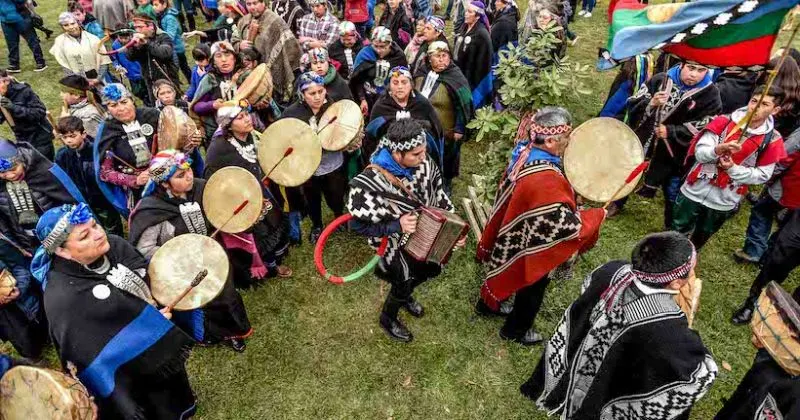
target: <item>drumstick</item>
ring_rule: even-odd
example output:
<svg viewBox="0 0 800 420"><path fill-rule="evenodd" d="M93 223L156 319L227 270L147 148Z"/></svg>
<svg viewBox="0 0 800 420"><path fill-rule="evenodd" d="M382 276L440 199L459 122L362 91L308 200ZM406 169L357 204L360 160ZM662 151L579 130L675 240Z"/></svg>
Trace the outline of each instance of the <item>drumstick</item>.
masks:
<svg viewBox="0 0 800 420"><path fill-rule="evenodd" d="M117 160L118 161L128 167L136 171L140 170L138 169L132 165L121 158L117 156L111 151L107 151L106 154L110 157Z"/></svg>
<svg viewBox="0 0 800 420"><path fill-rule="evenodd" d="M0 231L0 240L2 240L6 242L15 248L24 256L28 258L32 258L32 254L13 241Z"/></svg>
<svg viewBox="0 0 800 420"><path fill-rule="evenodd" d="M602 208L605 209L614 201L616 196L621 193L624 188L630 183L634 181L649 165L649 161L645 161L636 166L628 176L625 181L606 203L604 204Z"/></svg>
<svg viewBox="0 0 800 420"><path fill-rule="evenodd" d="M190 293L192 289L199 285L208 275L208 269L204 269L199 272L188 287L175 299L168 305L165 308L167 312L171 312L174 307L184 298Z"/></svg>
<svg viewBox="0 0 800 420"><path fill-rule="evenodd" d="M232 215L217 229L209 236L213 238L237 215L249 204L249 200L244 200L242 203L235 208Z"/></svg>
<svg viewBox="0 0 800 420"><path fill-rule="evenodd" d="M288 147L285 151L283 155L275 165L262 177L261 182L263 184L271 174L277 167L279 165L291 154L293 153L293 147Z"/></svg>
<svg viewBox="0 0 800 420"><path fill-rule="evenodd" d="M324 129L331 125L332 125L333 122L337 120L338 116L335 116L329 120L326 125L321 128L317 130L317 134L321 133Z"/></svg>
<svg viewBox="0 0 800 420"><path fill-rule="evenodd" d="M0 106L0 110L8 123L8 124L12 129L15 128L15 122L12 116L8 110L4 107Z"/></svg>

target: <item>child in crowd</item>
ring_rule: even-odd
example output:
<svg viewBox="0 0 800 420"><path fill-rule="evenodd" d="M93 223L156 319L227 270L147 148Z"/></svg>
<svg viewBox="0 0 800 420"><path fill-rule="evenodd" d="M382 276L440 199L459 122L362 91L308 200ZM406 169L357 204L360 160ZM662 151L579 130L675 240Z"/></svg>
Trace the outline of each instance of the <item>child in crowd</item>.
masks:
<svg viewBox="0 0 800 420"><path fill-rule="evenodd" d="M69 5L69 12L72 13L76 20L80 23L84 30L102 39L105 35L102 27L95 17L89 13L85 12L84 8L77 2Z"/></svg>
<svg viewBox="0 0 800 420"><path fill-rule="evenodd" d="M165 79L159 79L154 83L153 92L154 96L156 99L156 108L161 110L166 106L173 106L177 107L188 114L188 104L186 101L177 98L177 91L174 85L169 81Z"/></svg>
<svg viewBox="0 0 800 420"><path fill-rule="evenodd" d="M190 102L194 99L195 93L202 79L209 70L210 68L210 49L207 44L201 43L196 46L192 51L192 55L196 65L193 68L189 86L183 100Z"/></svg>
<svg viewBox="0 0 800 420"><path fill-rule="evenodd" d="M107 200L100 190L95 179L93 156L93 138L87 135L83 123L78 117L68 116L59 119L55 129L56 133L64 145L56 154L55 161L74 182L97 217L98 222L110 233L122 236L123 232L122 222L119 214Z"/></svg>
<svg viewBox="0 0 800 420"><path fill-rule="evenodd" d="M148 95L146 86L142 76L141 66L138 62L130 60L125 53L111 54L111 58L116 70L129 81L131 93L143 101L147 101ZM117 50L130 41L134 31L131 29L121 29L115 32L116 38L112 43L112 49Z"/></svg>

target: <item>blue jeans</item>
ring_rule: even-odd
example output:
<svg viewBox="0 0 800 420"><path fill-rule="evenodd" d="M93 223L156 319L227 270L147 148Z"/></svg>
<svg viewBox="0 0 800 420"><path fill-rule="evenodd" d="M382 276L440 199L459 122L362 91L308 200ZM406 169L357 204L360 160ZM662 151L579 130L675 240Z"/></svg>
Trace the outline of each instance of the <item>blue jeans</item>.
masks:
<svg viewBox="0 0 800 420"><path fill-rule="evenodd" d="M772 227L772 222L776 215L783 207L768 194L762 194L758 201L752 207L746 233L746 237L743 249L746 254L752 257L760 259L768 247L768 241Z"/></svg>
<svg viewBox="0 0 800 420"><path fill-rule="evenodd" d="M588 11L588 12L592 12L596 4L596 0L582 0L582 9Z"/></svg>
<svg viewBox="0 0 800 420"><path fill-rule="evenodd" d="M1 24L4 37L7 43L9 54L9 68L20 68L19 47L19 41L20 37L24 38L32 52L36 63L40 66L45 66L45 61L40 44L39 38L36 34L31 22L29 18L25 18L21 22L2 22Z"/></svg>

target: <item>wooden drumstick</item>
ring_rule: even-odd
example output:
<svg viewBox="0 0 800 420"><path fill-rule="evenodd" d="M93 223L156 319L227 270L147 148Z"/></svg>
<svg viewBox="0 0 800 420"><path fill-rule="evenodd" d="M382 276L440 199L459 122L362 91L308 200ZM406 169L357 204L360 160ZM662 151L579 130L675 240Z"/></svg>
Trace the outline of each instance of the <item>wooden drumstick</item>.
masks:
<svg viewBox="0 0 800 420"><path fill-rule="evenodd" d="M126 161L121 158L117 156L112 152L111 151L107 151L106 155L116 160L119 162L133 170L137 171L140 169L138 169Z"/></svg>
<svg viewBox="0 0 800 420"><path fill-rule="evenodd" d="M7 242L9 244L15 248L24 256L28 258L32 258L32 254L26 250L9 238L4 234L0 231L0 240Z"/></svg>
<svg viewBox="0 0 800 420"><path fill-rule="evenodd" d="M289 155L293 153L293 147L288 147L285 151L283 155L275 165L262 177L261 181L262 185L268 178L271 174Z"/></svg>
<svg viewBox="0 0 800 420"><path fill-rule="evenodd" d="M12 116L8 110L4 107L0 106L0 113L1 111L9 126L13 129L16 125L14 120Z"/></svg>
<svg viewBox="0 0 800 420"><path fill-rule="evenodd" d="M605 209L613 202L616 200L615 197L622 192L625 187L639 176L649 165L649 161L644 161L638 165L634 168L626 179L624 184L619 187L619 188L612 196L603 206L602 208Z"/></svg>
<svg viewBox="0 0 800 420"><path fill-rule="evenodd" d="M175 300L165 307L167 312L171 312L174 307L184 298L190 293L192 289L199 285L208 275L208 269L204 269L198 273L191 283Z"/></svg>
<svg viewBox="0 0 800 420"><path fill-rule="evenodd" d="M217 229L209 236L213 239L233 218L237 215L249 204L249 200L245 200L235 208L232 215ZM239 238L243 240L245 239Z"/></svg>
<svg viewBox="0 0 800 420"><path fill-rule="evenodd" d="M324 129L332 125L338 118L338 116L335 116L329 120L326 125L321 128L317 130L317 134L321 133Z"/></svg>

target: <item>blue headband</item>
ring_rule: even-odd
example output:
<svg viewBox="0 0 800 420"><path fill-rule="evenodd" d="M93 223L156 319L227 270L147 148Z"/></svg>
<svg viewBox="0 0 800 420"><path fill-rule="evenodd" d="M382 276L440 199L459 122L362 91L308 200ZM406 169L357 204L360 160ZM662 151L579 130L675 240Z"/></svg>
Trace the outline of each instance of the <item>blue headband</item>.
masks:
<svg viewBox="0 0 800 420"><path fill-rule="evenodd" d="M298 90L298 94L302 95L303 92L314 85L324 86L324 81L323 77L313 72L306 72L301 74L297 82Z"/></svg>
<svg viewBox="0 0 800 420"><path fill-rule="evenodd" d="M75 205L67 204L47 210L40 218L36 227L36 235L42 244L36 251L31 264L31 271L33 275L42 285L42 290L46 285L46 278L52 262L52 253L65 242L74 226L86 223L94 217L87 203L79 203Z"/></svg>
<svg viewBox="0 0 800 420"><path fill-rule="evenodd" d="M18 150L15 145L11 142L5 139L0 139L0 173L8 171L12 169L19 160Z"/></svg>

